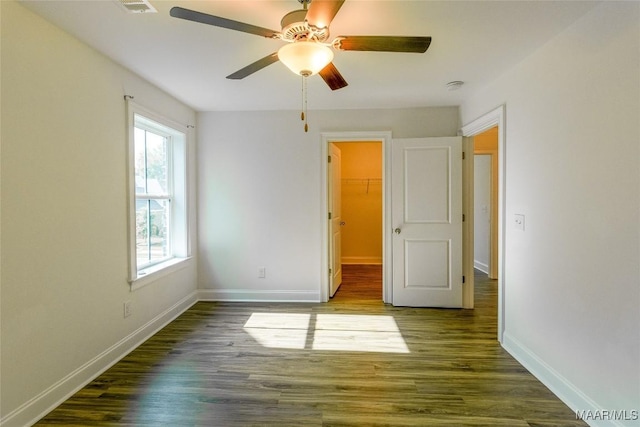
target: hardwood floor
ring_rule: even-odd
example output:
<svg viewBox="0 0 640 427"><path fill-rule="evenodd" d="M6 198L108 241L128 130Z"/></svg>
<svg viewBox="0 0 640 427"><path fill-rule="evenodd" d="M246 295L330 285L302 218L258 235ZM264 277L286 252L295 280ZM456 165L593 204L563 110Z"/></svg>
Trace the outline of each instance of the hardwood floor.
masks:
<svg viewBox="0 0 640 427"><path fill-rule="evenodd" d="M341 288L330 302L323 304L198 303L173 322L44 418L36 425L95 426L501 426L519 427L584 426L567 407L502 349L496 341L496 283L481 276L476 277L476 310L396 308L382 304L380 267L347 267Z"/></svg>
<svg viewBox="0 0 640 427"><path fill-rule="evenodd" d="M382 265L343 265L343 282L334 296L331 300L331 303L344 305L365 303L368 305L380 305L382 298Z"/></svg>

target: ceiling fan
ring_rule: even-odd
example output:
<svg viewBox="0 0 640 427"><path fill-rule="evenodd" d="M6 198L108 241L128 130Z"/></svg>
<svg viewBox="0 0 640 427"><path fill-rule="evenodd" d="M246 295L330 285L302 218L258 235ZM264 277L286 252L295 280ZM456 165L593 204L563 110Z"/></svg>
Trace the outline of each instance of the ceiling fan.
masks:
<svg viewBox="0 0 640 427"><path fill-rule="evenodd" d="M329 42L329 26L343 4L345 0L297 0L303 5L303 9L295 10L285 15L281 21L281 32L180 7L173 7L169 14L174 17L288 42L279 51L272 53L229 75L227 79L242 79L280 60L295 73L307 77L318 73L332 90L340 89L348 85L333 63L333 52L330 47L342 51L367 51L425 53L431 42L431 37L409 36L339 36Z"/></svg>

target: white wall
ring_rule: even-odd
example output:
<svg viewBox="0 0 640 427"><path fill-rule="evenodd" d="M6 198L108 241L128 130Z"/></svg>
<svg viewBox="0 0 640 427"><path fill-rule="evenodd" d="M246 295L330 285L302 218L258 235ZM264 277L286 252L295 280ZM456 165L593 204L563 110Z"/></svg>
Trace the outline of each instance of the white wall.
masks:
<svg viewBox="0 0 640 427"><path fill-rule="evenodd" d="M475 155L474 158L474 256L474 267L486 273L489 273L490 254L491 206L491 175L492 157L489 155Z"/></svg>
<svg viewBox="0 0 640 427"><path fill-rule="evenodd" d="M605 2L461 106L462 123L466 124L504 102L506 109L506 196L505 295L506 313L505 346L549 384L575 409L638 410L640 405L640 175L639 171L640 153L640 4L636 2ZM526 231L515 230L510 221L517 212L526 216ZM622 420L620 425L637 425L637 420Z"/></svg>
<svg viewBox="0 0 640 427"><path fill-rule="evenodd" d="M247 299L316 301L320 299L321 259L321 230L324 219L321 209L321 168L326 166L321 156L320 132L391 130L394 137L454 136L459 128L457 107L399 110L356 110L310 111L308 115L310 132L304 133L298 112L212 112L199 114L198 151L198 190L200 243L199 282L205 296L217 299ZM266 267L266 278L258 279L258 267Z"/></svg>
<svg viewBox="0 0 640 427"><path fill-rule="evenodd" d="M195 112L12 1L1 1L2 68L1 129L2 150L1 169L2 212L1 221L1 413L3 425L25 425L115 359L196 296L196 263L131 294L127 280L127 237L126 130L124 94L133 95L138 103L183 123L195 124ZM124 319L123 302L131 299L133 314Z"/></svg>

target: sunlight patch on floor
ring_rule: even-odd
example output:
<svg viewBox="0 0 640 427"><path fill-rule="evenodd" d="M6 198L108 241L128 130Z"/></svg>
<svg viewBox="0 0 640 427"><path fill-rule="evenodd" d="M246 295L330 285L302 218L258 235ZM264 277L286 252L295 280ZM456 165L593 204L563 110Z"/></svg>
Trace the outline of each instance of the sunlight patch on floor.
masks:
<svg viewBox="0 0 640 427"><path fill-rule="evenodd" d="M330 314L318 314L316 318L313 346L313 350L354 351L400 353L410 353L408 348L393 317L384 315L352 315Z"/></svg>
<svg viewBox="0 0 640 427"><path fill-rule="evenodd" d="M253 313L244 325L244 329L262 346L269 348L304 349L306 342L310 319L310 314L280 313Z"/></svg>
<svg viewBox="0 0 640 427"><path fill-rule="evenodd" d="M402 353L410 352L393 317L384 315L303 314L287 313L253 313L244 325L244 330L262 346L270 348L303 349L334 351Z"/></svg>

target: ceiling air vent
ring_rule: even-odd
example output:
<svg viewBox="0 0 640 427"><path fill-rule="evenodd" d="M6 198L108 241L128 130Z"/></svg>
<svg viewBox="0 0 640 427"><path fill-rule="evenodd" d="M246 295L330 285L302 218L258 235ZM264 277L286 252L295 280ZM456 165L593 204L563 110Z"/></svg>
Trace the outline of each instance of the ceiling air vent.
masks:
<svg viewBox="0 0 640 427"><path fill-rule="evenodd" d="M152 6L148 0L116 0L116 2L122 6L128 13L157 13L157 10Z"/></svg>

